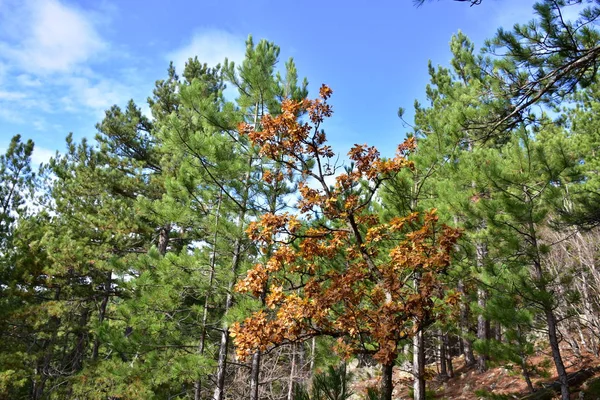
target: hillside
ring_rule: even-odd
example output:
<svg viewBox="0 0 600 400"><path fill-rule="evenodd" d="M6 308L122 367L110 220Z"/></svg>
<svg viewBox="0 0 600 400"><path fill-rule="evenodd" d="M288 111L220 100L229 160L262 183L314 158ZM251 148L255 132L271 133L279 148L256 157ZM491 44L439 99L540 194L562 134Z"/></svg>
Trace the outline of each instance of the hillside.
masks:
<svg viewBox="0 0 600 400"><path fill-rule="evenodd" d="M446 380L442 380L437 376L438 366L430 363L427 367L430 378L427 383L427 398L444 399L476 400L487 399L499 400L506 399L541 400L559 398L559 393L552 390L552 388L558 389L556 382L558 378L552 367L552 360L549 354L540 353L530 359L534 372L531 378L536 390L535 394L529 393L520 368L511 364L500 364L492 367L483 373L479 373L473 368L465 368L463 356L453 358L453 364L458 367L454 372L454 376ZM586 352L577 358L569 349L564 348L565 360L572 388L571 399L579 399L592 400L600 399L600 357ZM379 380L379 372L375 367L352 368L352 363L350 369L356 378L353 384L354 398L363 398L368 387L377 387ZM394 372L394 380L395 384L394 395L395 400L412 399L412 386L413 380L411 374L399 367Z"/></svg>

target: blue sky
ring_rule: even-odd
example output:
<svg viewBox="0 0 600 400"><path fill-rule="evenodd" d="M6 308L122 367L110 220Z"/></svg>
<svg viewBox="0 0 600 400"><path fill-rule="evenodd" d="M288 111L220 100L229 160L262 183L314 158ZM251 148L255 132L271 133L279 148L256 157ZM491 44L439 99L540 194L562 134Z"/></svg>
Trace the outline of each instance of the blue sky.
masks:
<svg viewBox="0 0 600 400"><path fill-rule="evenodd" d="M165 77L169 61L173 60L180 69L187 58L196 55L204 62L215 64L227 57L238 61L243 57L245 40L249 33L257 40L265 38L281 46L281 64L291 56L295 59L300 75L308 77L312 97L321 83L326 83L334 90L333 103L335 114L327 126L330 140L338 152L345 153L353 143L368 143L378 146L384 155L391 155L407 130L396 115L399 106L411 109L415 98L422 99L427 81L427 61L447 66L450 57L448 46L451 35L461 29L479 46L501 26L510 27L514 22L531 20L533 0L487 0L475 7L447 0L434 1L416 9L411 0L304 1L300 2L260 0L182 1L134 0L0 0L0 152L4 150L12 136L17 133L36 142L35 163L47 160L55 151L64 149L64 137L72 131L77 139L94 137L96 123L101 120L104 110L113 104L124 105L130 97L146 110L145 100L151 93L155 80Z"/></svg>

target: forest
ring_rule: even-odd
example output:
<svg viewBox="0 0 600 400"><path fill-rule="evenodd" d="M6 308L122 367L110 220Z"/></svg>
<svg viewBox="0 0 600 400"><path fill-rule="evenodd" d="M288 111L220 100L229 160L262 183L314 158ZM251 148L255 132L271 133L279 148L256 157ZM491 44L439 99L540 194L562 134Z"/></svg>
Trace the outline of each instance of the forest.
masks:
<svg viewBox="0 0 600 400"><path fill-rule="evenodd" d="M171 64L148 98L151 118L134 101L107 109L93 140L66 138L66 150L38 167L32 166L33 141L15 135L0 160L0 399L170 399L369 400L459 398L436 390L468 372L476 380L492 368L501 368L526 389L511 396L492 387L476 393L464 383L463 398L592 399L600 397L600 379L581 390L578 379L600 374L600 84L597 78L600 64L600 0L540 0L532 11L531 22L500 30L479 50L463 32L451 37L452 61L446 66L429 65L429 80L423 102L414 101L414 120L400 107L398 114L407 130L398 136L396 155L387 159L367 144L355 144L347 155L332 147L326 136L327 119L335 112L336 88L323 84L317 93L308 93L308 83L291 59L281 63L277 44L248 37L244 61L207 65L192 54L182 72ZM565 8L575 6L582 10L575 21L564 18ZM487 0L468 1L462 7L481 7ZM581 359L591 360L592 369L578 368ZM422 7L436 7L435 2L420 2ZM223 93L234 88L235 99Z"/></svg>

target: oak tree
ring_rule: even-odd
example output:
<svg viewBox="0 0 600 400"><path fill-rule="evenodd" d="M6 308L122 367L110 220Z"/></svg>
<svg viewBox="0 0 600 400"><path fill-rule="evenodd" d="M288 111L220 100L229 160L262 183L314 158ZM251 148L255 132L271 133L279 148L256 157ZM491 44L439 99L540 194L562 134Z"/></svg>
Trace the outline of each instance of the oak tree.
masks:
<svg viewBox="0 0 600 400"><path fill-rule="evenodd" d="M298 213L266 213L248 227L250 238L265 246L277 244L272 256L267 262L255 265L237 285L238 291L266 297L266 306L232 328L238 356L244 360L257 349L266 350L272 346L322 335L337 338L337 350L344 355L371 353L383 367L381 392L384 399L392 399L392 371L401 341L412 336L426 324L435 319L440 281L436 277L449 267L451 250L459 235L458 230L439 224L434 209L423 214L413 213L384 221L373 209L379 188L402 169L412 167L406 156L414 147L414 141L409 139L400 145L394 159L383 159L375 148L356 144L349 153L352 165L336 176L338 167L332 161L335 156L320 125L333 113L327 101L333 91L326 86L321 86L319 99L296 101L284 99L280 116L263 116L261 132L241 123L240 128L260 149L261 154L280 162L288 173L301 173ZM417 272L421 277L418 286L411 285ZM309 113L307 122L297 117L304 112ZM328 179L335 179L335 185L328 185Z"/></svg>

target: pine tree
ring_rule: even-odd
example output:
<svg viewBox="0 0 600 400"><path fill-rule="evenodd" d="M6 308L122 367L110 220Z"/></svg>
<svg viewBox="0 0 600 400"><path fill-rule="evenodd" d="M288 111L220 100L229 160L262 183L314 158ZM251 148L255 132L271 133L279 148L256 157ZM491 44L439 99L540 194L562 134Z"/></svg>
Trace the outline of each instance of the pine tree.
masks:
<svg viewBox="0 0 600 400"><path fill-rule="evenodd" d="M167 152L172 153L174 159L181 160L181 165L175 166L168 182L170 200L163 199L164 205L183 202L185 210L191 208L199 211L183 214L176 224L189 226L199 233L194 240L204 245L206 256L204 263L209 266L209 287L205 290L199 351L203 353L207 349L209 335L218 334L217 367L213 397L220 400L227 391L226 373L229 367L229 326L232 316L244 312L242 304L234 309L236 302L232 288L237 278L257 256L254 245L249 242L244 231L249 221L261 210L269 209L278 210L286 206L283 197L290 191L277 166L261 159L246 138L238 134L237 125L243 121L259 128L260 117L265 113L279 113L281 99L288 95L302 98L306 93L306 83L297 86L297 75L293 61L287 62L285 79L274 72L280 49L271 42L261 41L255 45L251 37L247 43L246 58L238 68L226 60L223 67L210 68L191 58L184 71L185 81L179 85L178 110L160 124L160 136ZM260 369L260 353L251 364L250 397L258 398L258 384ZM239 95L235 102L225 100L221 92L227 81L237 88ZM201 397L201 383L196 382L195 397ZM166 169L170 169L168 160L162 159ZM219 309L218 313L207 313L209 309Z"/></svg>
<svg viewBox="0 0 600 400"><path fill-rule="evenodd" d="M498 115L508 103L507 99L494 97L501 87L497 79L484 72L490 62L489 58L474 56L474 46L463 33L453 36L451 47L454 56L451 69L429 67L432 84L427 87L427 95L431 105L427 108L416 103L415 129L423 154L429 153L429 164L436 174L433 192L436 196L435 206L443 210L447 222L452 222L466 228L466 233L462 241L467 263L464 267L456 269L457 274L462 268L463 276L458 276L457 289L462 292L474 285L466 282L470 275L483 279L487 262L486 221L480 216L466 213L470 203L479 195L475 187L471 169L465 166L463 159L478 147L496 147L506 141L507 133L490 136L484 125L478 126L479 121L484 122L491 115ZM477 321L477 336L480 341L486 340L488 335L488 322L484 314L487 293L483 286L476 286L477 306L471 308L479 311ZM469 365L473 362L468 313L468 296L462 305L461 320L464 347L466 351L465 359ZM483 372L486 367L486 355L480 351L477 360L478 369Z"/></svg>
<svg viewBox="0 0 600 400"><path fill-rule="evenodd" d="M27 192L33 185L33 181L34 175L31 169L30 163L34 145L30 139L24 144L19 134L12 138L6 153L0 156L0 177L2 184L0 187L0 247L4 256L9 247L9 240L16 218L24 212Z"/></svg>
<svg viewBox="0 0 600 400"><path fill-rule="evenodd" d="M32 333L22 321L26 304L32 301L33 294L30 288L21 285L22 279L31 273L31 281L36 281L35 272L23 266L29 250L21 246L20 238L20 226L28 225L22 221L28 216L26 200L34 183L34 174L31 168L31 157L34 147L33 141L22 142L21 137L18 135L13 137L5 154L0 155L0 351L0 396L8 398L24 397L27 392L31 374L26 366L32 359L27 350Z"/></svg>
<svg viewBox="0 0 600 400"><path fill-rule="evenodd" d="M566 225L575 225L584 229L596 226L600 221L600 212L597 190L600 184L597 173L598 169L598 151L600 144L600 137L597 126L598 119L597 112L599 105L599 85L595 83L584 90L579 91L572 96L574 107L566 107L565 114L562 119L573 136L572 140L576 145L577 158L580 161L571 168L570 175L565 182L568 186L568 193L567 200L563 205L559 204L559 211Z"/></svg>
<svg viewBox="0 0 600 400"><path fill-rule="evenodd" d="M561 181L561 175L574 162L574 154L569 152L569 144L559 129L547 123L540 129L530 132L523 128L513 134L512 140L499 151L492 149L481 149L474 154L474 163L480 166L478 183L487 190L488 198L480 200L478 206L487 213L489 222L496 237L502 234L503 240L500 246L510 247L507 257L527 267L530 274L531 284L522 279L516 289L516 293L526 293L524 300L538 309L546 325L549 343L561 386L561 395L564 400L569 399L569 388L566 371L559 344L560 338L556 308L560 297L555 294L555 277L551 276L548 269L545 265L548 248L551 244L544 236L542 229L547 224L552 212L552 197L562 196L562 188L554 184Z"/></svg>

